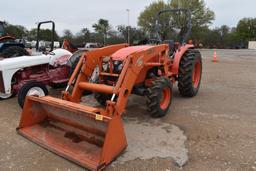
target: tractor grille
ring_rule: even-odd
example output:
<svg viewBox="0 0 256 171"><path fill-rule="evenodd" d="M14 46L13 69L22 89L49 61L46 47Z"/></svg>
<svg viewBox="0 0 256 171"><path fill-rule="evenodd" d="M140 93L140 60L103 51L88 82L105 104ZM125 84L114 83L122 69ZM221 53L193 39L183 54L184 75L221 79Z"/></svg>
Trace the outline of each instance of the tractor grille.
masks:
<svg viewBox="0 0 256 171"><path fill-rule="evenodd" d="M5 93L5 90L3 78L2 71L0 71L0 92Z"/></svg>

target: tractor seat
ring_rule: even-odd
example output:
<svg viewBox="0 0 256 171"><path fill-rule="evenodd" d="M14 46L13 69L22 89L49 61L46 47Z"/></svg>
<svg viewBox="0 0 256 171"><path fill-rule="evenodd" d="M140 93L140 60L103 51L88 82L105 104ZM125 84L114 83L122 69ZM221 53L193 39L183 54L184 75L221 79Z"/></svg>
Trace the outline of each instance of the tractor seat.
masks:
<svg viewBox="0 0 256 171"><path fill-rule="evenodd" d="M175 51L180 47L180 43L173 40L164 40L163 43L167 44L169 47L169 56L172 56Z"/></svg>

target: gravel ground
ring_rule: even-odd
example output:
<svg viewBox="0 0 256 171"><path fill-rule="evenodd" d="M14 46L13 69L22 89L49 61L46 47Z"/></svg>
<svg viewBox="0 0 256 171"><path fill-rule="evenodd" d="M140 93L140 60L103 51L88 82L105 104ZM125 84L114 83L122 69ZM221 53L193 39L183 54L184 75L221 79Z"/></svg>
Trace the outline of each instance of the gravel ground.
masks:
<svg viewBox="0 0 256 171"><path fill-rule="evenodd" d="M123 170L136 170L140 171L157 170L161 171L178 170L190 171L191 170L201 171L210 170L217 171L224 170L228 171L243 170L253 171L256 170L256 81L256 51L250 50L217 50L219 62L215 63L211 62L213 50L201 50L203 57L203 76L201 88L198 96L191 98L184 98L180 96L175 85L174 88L174 96L172 106L166 117L159 119L152 119L147 114L144 98L133 96L129 99L127 110L124 115L124 123L128 141L128 148L121 156L106 169L110 171ZM13 98L5 101L0 101L0 170L84 170L84 169L36 145L16 134L15 128L17 127L19 120L21 111L17 103L17 99ZM59 90L51 90L50 93L54 95L58 94Z"/></svg>

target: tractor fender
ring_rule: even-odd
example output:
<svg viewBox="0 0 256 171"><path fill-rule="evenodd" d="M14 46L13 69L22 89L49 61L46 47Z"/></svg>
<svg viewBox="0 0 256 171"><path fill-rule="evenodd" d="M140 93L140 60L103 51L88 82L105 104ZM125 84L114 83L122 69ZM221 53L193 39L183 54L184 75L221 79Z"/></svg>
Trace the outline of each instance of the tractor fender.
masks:
<svg viewBox="0 0 256 171"><path fill-rule="evenodd" d="M67 66L72 67L78 60L79 62L80 57L86 52L89 50L87 49L80 49L78 50L72 54L72 55L69 59L66 64Z"/></svg>
<svg viewBox="0 0 256 171"><path fill-rule="evenodd" d="M51 52L50 53L49 64L55 67L59 66L66 65L68 61L72 55L72 53L67 50L63 49L57 49Z"/></svg>
<svg viewBox="0 0 256 171"><path fill-rule="evenodd" d="M1 83L2 83L4 88L4 92L0 92L6 94L10 94L12 93L12 89L11 82L13 77L15 73L21 69L22 68L15 68L13 69L1 71L3 81L2 79Z"/></svg>
<svg viewBox="0 0 256 171"><path fill-rule="evenodd" d="M13 40L14 42L15 38L11 36L2 36L4 37L0 37L0 41L11 40Z"/></svg>
<svg viewBox="0 0 256 171"><path fill-rule="evenodd" d="M174 56L173 65L171 71L174 75L178 75L180 61L184 54L188 49L193 49L194 47L194 45L190 44L184 44L186 45L182 45L176 52Z"/></svg>

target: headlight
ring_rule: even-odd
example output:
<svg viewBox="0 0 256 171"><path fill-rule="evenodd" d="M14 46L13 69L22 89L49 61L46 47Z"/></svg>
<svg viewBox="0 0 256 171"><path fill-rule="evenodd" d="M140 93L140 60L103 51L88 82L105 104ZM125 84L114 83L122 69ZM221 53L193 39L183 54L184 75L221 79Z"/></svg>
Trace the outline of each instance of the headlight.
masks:
<svg viewBox="0 0 256 171"><path fill-rule="evenodd" d="M122 61L113 61L113 71L116 73L120 73L123 67L123 65Z"/></svg>
<svg viewBox="0 0 256 171"><path fill-rule="evenodd" d="M123 67L123 64L122 63L118 65L118 71L121 71Z"/></svg>
<svg viewBox="0 0 256 171"><path fill-rule="evenodd" d="M121 61L113 61L114 66L115 65L119 65Z"/></svg>

